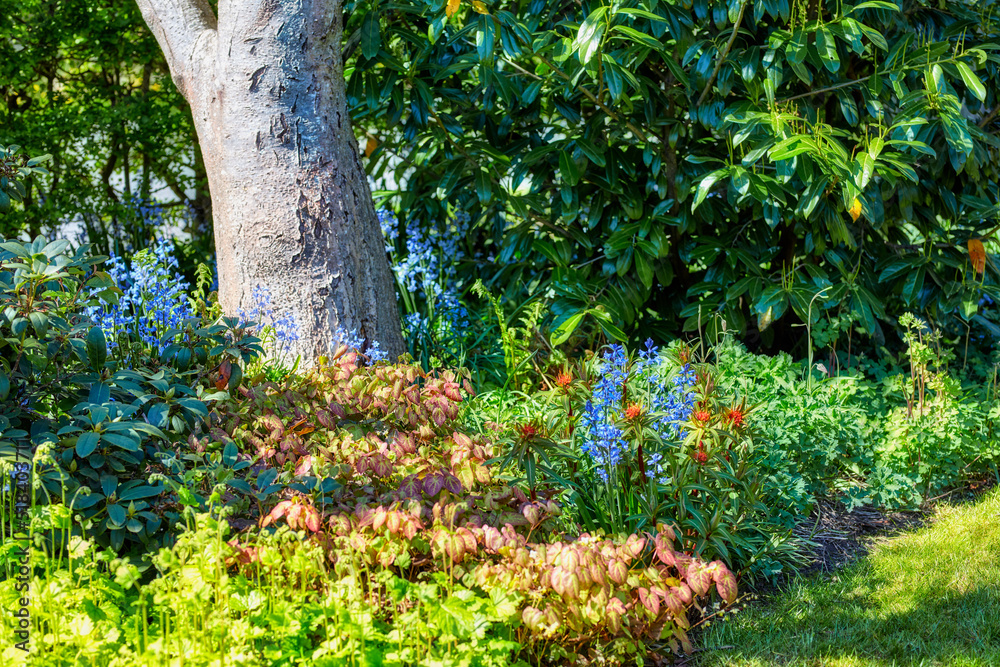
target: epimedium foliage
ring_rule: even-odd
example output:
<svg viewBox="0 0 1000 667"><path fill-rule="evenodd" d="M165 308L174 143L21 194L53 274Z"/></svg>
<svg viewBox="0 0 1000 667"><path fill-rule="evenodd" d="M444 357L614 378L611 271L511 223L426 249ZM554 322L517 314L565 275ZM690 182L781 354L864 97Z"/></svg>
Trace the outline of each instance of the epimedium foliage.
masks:
<svg viewBox="0 0 1000 667"><path fill-rule="evenodd" d="M561 538L553 532L562 509L548 497L548 488L529 495L497 478L487 462L496 452L489 435L465 433L462 405L472 387L452 372L426 373L414 364L364 366L364 356L344 345L330 361L305 375L246 389L243 401L227 406L211 438L245 443L271 469L255 480L262 491L277 478L290 479L280 496L267 499L261 526L287 525L321 547L337 576L359 576L372 610L377 616L402 614L401 603L428 581L468 589L459 599L485 595L502 612L501 621L518 629L513 635L528 654L557 661L599 654L612 661L634 660L652 639L687 646L688 608L713 588L728 601L735 596L735 578L722 562L707 562L674 548L676 536L668 526L650 526L649 537L634 535L607 538L593 533ZM269 538L243 534L229 543L235 549L230 561L246 573L276 559Z"/></svg>
<svg viewBox="0 0 1000 667"><path fill-rule="evenodd" d="M594 320L611 339L633 332L719 327L718 313L731 329L788 339L790 322L849 313L868 334L881 341L882 325L912 307L941 322L950 318L997 333L977 312L982 294L997 295L995 264L984 253L998 209L998 22L988 3L858 2L655 0L571 3L549 0L504 3L437 0L377 3L348 2L348 96L374 176L390 175L400 187L393 206L411 219L443 219L446 207L458 205L474 219L471 244L495 254L492 281L518 300L544 287L553 289L552 324L571 330L588 314L612 315ZM481 276L487 262L470 254L462 269ZM826 297L810 315L808 304L824 287Z"/></svg>
<svg viewBox="0 0 1000 667"><path fill-rule="evenodd" d="M184 511L184 527L175 544L151 556L158 577L145 583L136 565L75 535L65 553L55 554L33 547L30 558L37 567L31 584L39 599L32 615L32 659L51 665L74 665L84 659L113 666L183 659L187 665L209 665L231 659L242 665L303 664L324 661L348 665L373 664L405 666L569 664L582 659L603 664L633 664L644 651L638 637L658 634L664 643L681 643L675 624L688 625L684 609L713 589L728 598L736 594L732 576L717 564L704 564L670 551L668 533L648 544L639 538L618 542L590 539L567 543L533 544L511 531L482 530L487 539L477 542L476 563L448 565L446 557L411 568L384 566L356 547L355 534L366 533L382 544L405 543L408 538L387 526L355 529L348 537L332 530L308 538L285 525L252 538L232 538L226 508L213 508L212 514ZM0 581L0 600L17 601L15 578ZM37 532L49 528L48 516L34 519ZM684 576L659 578L660 571Z"/></svg>

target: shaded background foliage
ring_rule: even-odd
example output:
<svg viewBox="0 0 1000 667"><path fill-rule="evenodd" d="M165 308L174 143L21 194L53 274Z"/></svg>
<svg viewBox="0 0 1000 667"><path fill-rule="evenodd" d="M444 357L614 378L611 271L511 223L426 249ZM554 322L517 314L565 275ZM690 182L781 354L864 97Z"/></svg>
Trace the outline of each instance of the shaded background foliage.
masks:
<svg viewBox="0 0 1000 667"><path fill-rule="evenodd" d="M977 317L982 295L996 296L996 265L990 258L983 273L974 271L966 248L969 239L991 239L997 216L997 23L988 3L863 2L854 6L831 2L566 2L536 0L516 3L456 2L349 4L351 64L349 92L375 176L389 173L400 186L393 201L408 221L437 218L455 202L473 215L477 233L469 242L494 254L469 271L494 270L493 282L515 300L551 288L555 324L600 308L627 333L643 335L718 326L712 314L765 346L790 347L792 323L807 320L810 300L825 288L812 314L848 315L881 344L884 324L908 307L965 333L1000 333L988 318ZM610 338L621 334L612 323L597 320ZM856 219L849 213L857 198L861 211Z"/></svg>
<svg viewBox="0 0 1000 667"><path fill-rule="evenodd" d="M174 224L203 245L202 256L211 248L210 201L188 107L172 83L160 49L146 27L134 2L119 0L13 0L0 6L0 143L23 145L33 155L51 153L54 159L47 166L50 177L27 179L26 208L3 217L2 228L6 238L25 232L31 237L61 229L85 234L99 252L132 252L150 245L155 233L147 228L150 219ZM142 210L139 203L156 199L165 207L159 211Z"/></svg>
<svg viewBox="0 0 1000 667"><path fill-rule="evenodd" d="M723 320L753 346L789 349L805 340L791 327L808 319L837 323L826 332L830 347L886 342L884 326L905 310L917 310L952 334L986 339L1000 333L989 305L1000 296L992 255L978 272L967 245L981 238L989 251L998 214L998 22L989 2L798 2L786 0L573 2L541 0L506 2L345 2L348 89L357 135L384 201L400 218L401 248L409 236L449 225L457 209L471 216L455 287L466 294L477 276L516 304L539 296L549 300L543 325L588 339L668 337L700 326L711 335ZM188 111L172 84L161 56L131 1L17 0L0 9L0 92L4 97L1 141L53 154L51 176L28 184L33 216L16 213L4 219L5 233L37 232L75 218L102 253L111 239L128 239L127 253L151 242L156 224L175 224L192 236L178 254L185 273L211 252L210 205ZM164 201L163 212L145 210L132 197Z"/></svg>

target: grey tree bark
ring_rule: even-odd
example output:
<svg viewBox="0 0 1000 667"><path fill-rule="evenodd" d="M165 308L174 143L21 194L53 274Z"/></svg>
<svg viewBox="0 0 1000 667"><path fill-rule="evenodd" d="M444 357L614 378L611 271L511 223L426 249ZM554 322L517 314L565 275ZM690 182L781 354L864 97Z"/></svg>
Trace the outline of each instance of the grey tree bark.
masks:
<svg viewBox="0 0 1000 667"><path fill-rule="evenodd" d="M291 350L309 367L336 347L338 328L378 342L393 358L404 351L392 276L370 192L348 116L343 72L341 0L219 0L217 18L205 0L137 0L138 6L166 56L174 81L192 109L211 191L222 309L229 315L252 308L251 290L258 285L269 289L276 312L290 312L298 323L300 339Z"/></svg>

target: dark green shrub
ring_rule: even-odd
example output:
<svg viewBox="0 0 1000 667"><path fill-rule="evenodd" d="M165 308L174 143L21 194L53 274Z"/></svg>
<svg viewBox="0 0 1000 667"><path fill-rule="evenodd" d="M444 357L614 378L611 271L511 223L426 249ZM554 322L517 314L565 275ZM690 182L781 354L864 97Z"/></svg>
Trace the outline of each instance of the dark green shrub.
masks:
<svg viewBox="0 0 1000 667"><path fill-rule="evenodd" d="M87 309L115 303L121 292L109 275L95 269L106 258L90 256L87 245L71 252L69 241L47 242L42 237L32 242L4 241L0 255L0 396L2 400L0 455L6 463L32 465L39 492L36 502L66 504L80 517L74 531L82 530L117 550L127 543L153 547L177 517L164 485L164 475L177 475L178 470L163 466L162 457L204 427L210 406L227 398L239 385L239 368L259 352L255 338L237 338L234 320L203 327L195 317L178 323L175 328L158 330L159 338L143 340L121 332L111 353L103 329L91 322ZM222 369L229 386L218 377Z"/></svg>

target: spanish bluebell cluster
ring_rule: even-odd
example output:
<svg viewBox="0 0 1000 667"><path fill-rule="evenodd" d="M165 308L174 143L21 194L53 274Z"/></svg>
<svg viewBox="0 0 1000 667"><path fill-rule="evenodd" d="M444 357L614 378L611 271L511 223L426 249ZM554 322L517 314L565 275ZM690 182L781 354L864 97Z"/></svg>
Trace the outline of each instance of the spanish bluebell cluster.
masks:
<svg viewBox="0 0 1000 667"><path fill-rule="evenodd" d="M665 370L659 362L659 351L649 339L646 343L645 349L639 353L640 359L636 369L636 376L644 384L649 397L648 410L654 417L653 427L664 441L683 439L684 433L682 426L688 419L694 408L696 397L693 390L696 382L696 374L689 364L684 364L669 382L665 377Z"/></svg>
<svg viewBox="0 0 1000 667"><path fill-rule="evenodd" d="M386 244L387 251L391 254L396 254L393 245L398 238L398 221L395 215L389 209L382 208L377 211L377 216Z"/></svg>
<svg viewBox="0 0 1000 667"><path fill-rule="evenodd" d="M628 453L629 446L620 426L625 409L625 394L630 378L637 393L632 397L644 399L647 403L643 408L653 419L652 425L664 443L671 443L683 438L682 424L687 421L694 407L696 397L693 390L696 379L690 364L685 364L671 380L667 380L659 360L659 349L648 339L645 348L639 352L639 357L631 366L625 348L618 344L610 345L602 356L601 374L580 418L585 439L582 448L597 465L597 470L602 480L607 481L614 469ZM653 451L646 463L655 474L662 476L662 454Z"/></svg>
<svg viewBox="0 0 1000 667"><path fill-rule="evenodd" d="M299 333L298 326L291 313L276 314L271 302L272 296L270 290L257 284L251 291L252 307L248 310L240 309L238 314L241 326L247 328L259 336L264 335L266 330L273 336L275 349L273 351L279 358L288 351L290 344L299 339Z"/></svg>
<svg viewBox="0 0 1000 667"><path fill-rule="evenodd" d="M597 471L602 480L607 481L612 471L621 461L628 446L617 423L623 410L624 387L628 377L628 359L623 346L614 343L604 352L601 375L594 387L591 398L586 403L581 419L581 424L586 435L582 448L598 466Z"/></svg>
<svg viewBox="0 0 1000 667"><path fill-rule="evenodd" d="M89 308L86 313L94 323L102 328L111 348L117 347L128 339L140 342L158 354L170 342L163 337L172 329L179 328L185 319L195 317L186 294L190 286L177 271L178 265L169 242L161 240L151 248L137 252L130 263L113 254L107 262L108 274L123 293L116 304L106 304Z"/></svg>
<svg viewBox="0 0 1000 667"><path fill-rule="evenodd" d="M146 200L134 195L124 198L123 204L139 217L143 225L152 229L159 229L164 223L164 208L159 202Z"/></svg>
<svg viewBox="0 0 1000 667"><path fill-rule="evenodd" d="M291 313L277 314L272 304L272 296L270 290L259 285L254 287L251 293L252 305L249 310L239 309L240 326L248 329L255 334L264 338L273 338L275 355L280 358L289 351L291 344L299 339L299 328ZM350 348L363 352L372 363L387 359L387 353L381 349L378 341L370 341L366 350L364 338L354 330L348 331L338 326L333 333L333 340Z"/></svg>
<svg viewBox="0 0 1000 667"><path fill-rule="evenodd" d="M372 340L366 349L365 346L365 339L355 330L347 331L339 326L334 331L334 339L338 341L340 345L345 345L349 348L361 352L368 357L370 363L387 360L387 352L381 349L378 340Z"/></svg>
<svg viewBox="0 0 1000 667"><path fill-rule="evenodd" d="M398 241L400 237L399 221L391 211L379 209L378 217L397 282L410 298L406 299L408 313L403 319L404 334L409 336L419 334L453 335L467 331L469 326L468 311L459 301L457 282L457 264L464 256L461 242L468 232L470 221L469 214L460 211L455 213L444 227L433 226L425 232L416 221L407 226L403 252L398 251Z"/></svg>

